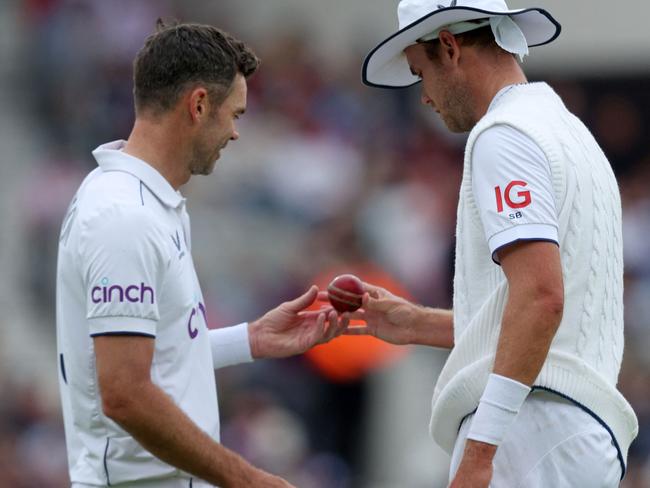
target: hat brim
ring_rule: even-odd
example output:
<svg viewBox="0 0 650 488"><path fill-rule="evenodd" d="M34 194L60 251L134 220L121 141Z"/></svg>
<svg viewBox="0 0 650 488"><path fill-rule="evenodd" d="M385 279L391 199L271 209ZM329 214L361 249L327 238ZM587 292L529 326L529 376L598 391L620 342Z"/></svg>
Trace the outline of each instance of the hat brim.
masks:
<svg viewBox="0 0 650 488"><path fill-rule="evenodd" d="M460 22L502 15L509 15L515 21L522 31L527 41L529 47L540 46L551 42L557 38L561 31L561 26L546 10L539 8L530 8L496 12L467 7L458 6L445 8L434 11L430 14L421 18L400 30L386 39L377 46L366 56L362 70L362 77L363 83L369 86L384 88L402 88L417 84L421 80L412 74L405 56L403 52L408 46L442 26L449 25Z"/></svg>

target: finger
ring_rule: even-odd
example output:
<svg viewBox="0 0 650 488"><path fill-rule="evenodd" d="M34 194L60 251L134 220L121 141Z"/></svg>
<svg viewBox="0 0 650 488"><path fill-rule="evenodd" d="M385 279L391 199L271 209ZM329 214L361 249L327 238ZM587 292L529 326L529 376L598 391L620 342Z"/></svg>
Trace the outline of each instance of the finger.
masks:
<svg viewBox="0 0 650 488"><path fill-rule="evenodd" d="M329 341L329 337L328 337L330 330L329 312L327 313L320 313L318 320L322 320L323 323L321 332L318 338L318 343L322 344Z"/></svg>
<svg viewBox="0 0 650 488"><path fill-rule="evenodd" d="M353 326L349 327L343 331L343 335L371 335L369 329L369 327L365 326Z"/></svg>
<svg viewBox="0 0 650 488"><path fill-rule="evenodd" d="M357 309L356 311L352 312L349 313L349 319L352 320L358 320L367 321L367 315L365 310L363 309Z"/></svg>
<svg viewBox="0 0 650 488"><path fill-rule="evenodd" d="M339 336L340 335L349 327L350 319L350 313L347 312L342 314L339 318L335 336Z"/></svg>
<svg viewBox="0 0 650 488"><path fill-rule="evenodd" d="M319 342L324 335L326 331L326 314L320 313L316 320L316 329L315 327L316 332L314 338L309 342L312 344Z"/></svg>
<svg viewBox="0 0 650 488"><path fill-rule="evenodd" d="M328 302L329 300L327 291L319 291L317 299L320 301Z"/></svg>
<svg viewBox="0 0 650 488"><path fill-rule="evenodd" d="M338 331L338 314L333 310L327 314L326 329L325 333L322 339L322 342L328 342L336 336Z"/></svg>
<svg viewBox="0 0 650 488"><path fill-rule="evenodd" d="M327 340L329 341L335 337L338 329L338 315L335 311L331 311L328 315L328 321Z"/></svg>
<svg viewBox="0 0 650 488"><path fill-rule="evenodd" d="M349 314L350 313L346 312L342 314L337 314L334 320L333 328L332 333L332 338L337 337L342 334L342 333L349 325Z"/></svg>
<svg viewBox="0 0 650 488"><path fill-rule="evenodd" d="M298 317L302 319L311 319L316 317L320 314L324 313L327 314L334 309L331 307L324 306L317 310L304 310L297 313Z"/></svg>
<svg viewBox="0 0 650 488"><path fill-rule="evenodd" d="M326 329L326 314L321 313L314 317L314 322L310 322L309 324L305 324L309 327L307 333L303 350L307 350L317 344L321 343Z"/></svg>
<svg viewBox="0 0 650 488"><path fill-rule="evenodd" d="M365 293L362 298L362 308L366 311L377 309L377 304L379 300L376 299L371 296L370 293Z"/></svg>
<svg viewBox="0 0 650 488"><path fill-rule="evenodd" d="M318 293L318 288L313 284L306 293L295 299L284 304L287 309L292 312L296 313L301 311L309 306L314 303L317 297Z"/></svg>

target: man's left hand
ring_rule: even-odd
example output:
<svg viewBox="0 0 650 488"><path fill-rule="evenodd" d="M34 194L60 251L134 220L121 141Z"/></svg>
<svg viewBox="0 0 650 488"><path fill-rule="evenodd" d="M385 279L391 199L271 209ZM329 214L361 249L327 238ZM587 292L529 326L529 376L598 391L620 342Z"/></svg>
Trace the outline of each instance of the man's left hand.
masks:
<svg viewBox="0 0 650 488"><path fill-rule="evenodd" d="M349 326L349 316L346 312L340 316L330 307L314 311L305 310L317 300L319 288L312 286L305 294L291 301L286 302L266 313L263 317L249 324L249 334L252 357L257 358L281 358L303 353L315 345L327 342L342 333Z"/></svg>
<svg viewBox="0 0 650 488"><path fill-rule="evenodd" d="M465 448L461 462L454 478L449 487L450 488L488 488L492 477L493 471L492 461L496 452L497 446L468 439L466 442Z"/></svg>

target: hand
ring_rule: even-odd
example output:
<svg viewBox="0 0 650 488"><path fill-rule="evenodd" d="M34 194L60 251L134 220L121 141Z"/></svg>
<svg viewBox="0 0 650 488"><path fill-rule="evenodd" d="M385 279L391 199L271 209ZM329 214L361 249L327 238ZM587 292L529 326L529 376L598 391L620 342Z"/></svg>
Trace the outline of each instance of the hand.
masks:
<svg viewBox="0 0 650 488"><path fill-rule="evenodd" d="M317 286L312 286L306 293L292 301L286 302L268 312L261 318L249 324L249 333L252 356L256 358L282 358L302 353L317 344L324 343L341 334L349 326L349 315L344 313L340 316L330 307L315 311L304 310L312 305L318 297L318 290Z"/></svg>
<svg viewBox="0 0 650 488"><path fill-rule="evenodd" d="M454 478L448 488L489 488L490 482L492 478L493 470L492 461L496 452L497 446L468 439L466 442L465 448L461 462Z"/></svg>
<svg viewBox="0 0 650 488"><path fill-rule="evenodd" d="M350 314L350 318L366 321L366 326L355 326L349 327L343 332L347 335L371 335L390 343L398 345L412 344L416 335L414 329L419 322L422 311L421 307L391 293L383 288L368 284L364 282L363 285L366 292L363 298L361 309Z"/></svg>

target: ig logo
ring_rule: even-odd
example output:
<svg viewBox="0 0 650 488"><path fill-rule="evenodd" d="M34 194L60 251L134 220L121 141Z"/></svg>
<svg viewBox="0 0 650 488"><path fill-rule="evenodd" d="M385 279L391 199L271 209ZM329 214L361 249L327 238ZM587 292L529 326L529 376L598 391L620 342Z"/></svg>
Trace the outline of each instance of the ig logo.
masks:
<svg viewBox="0 0 650 488"><path fill-rule="evenodd" d="M513 191L515 187L522 188L526 188L527 182L516 180L510 182L506 187L503 194L500 186L495 187L496 204L498 213L502 213L504 210L504 199L507 206L512 209L518 209L527 207L531 203L532 199L530 191L526 190L516 191L516 199L514 199Z"/></svg>

